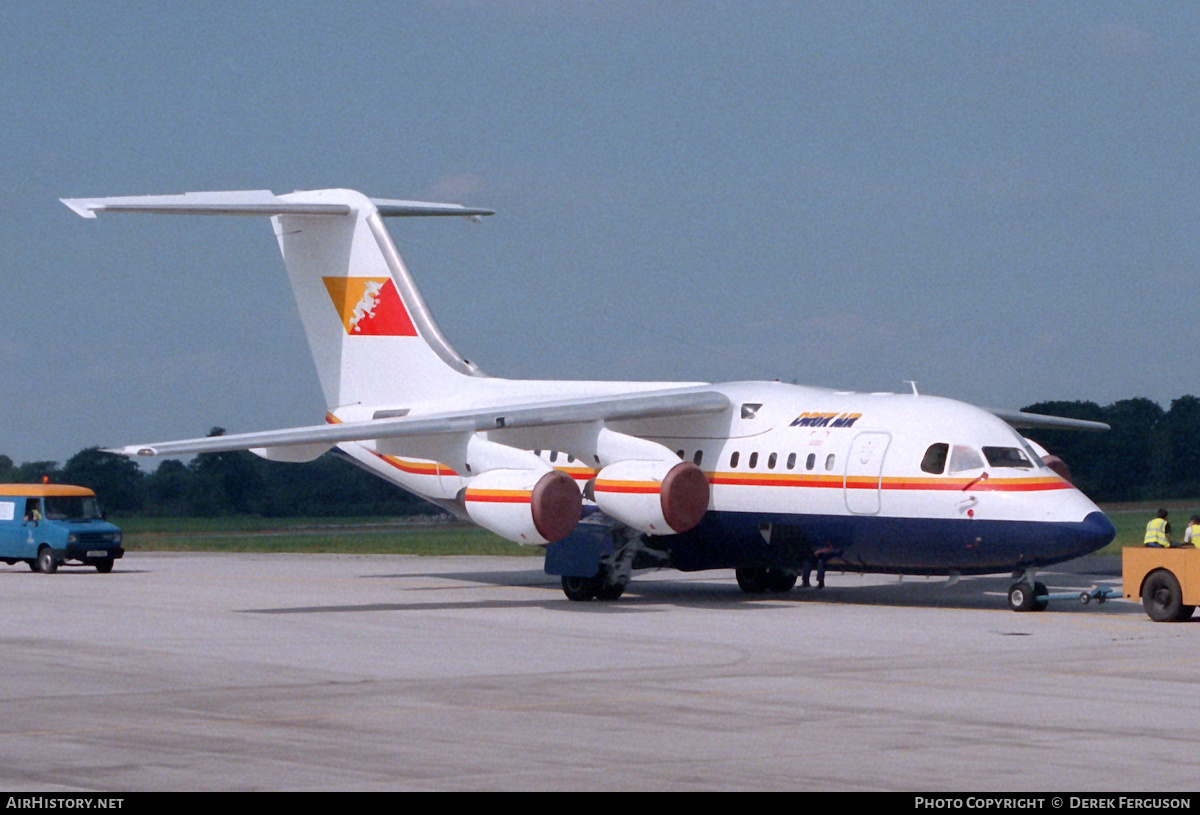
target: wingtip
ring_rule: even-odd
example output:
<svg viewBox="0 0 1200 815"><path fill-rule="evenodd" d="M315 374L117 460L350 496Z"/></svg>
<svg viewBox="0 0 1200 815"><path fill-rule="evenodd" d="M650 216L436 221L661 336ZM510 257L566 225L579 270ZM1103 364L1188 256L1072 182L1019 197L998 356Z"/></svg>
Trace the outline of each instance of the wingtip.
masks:
<svg viewBox="0 0 1200 815"><path fill-rule="evenodd" d="M59 200L65 205L83 218L92 219L96 219L96 213L93 207L90 199L64 199Z"/></svg>

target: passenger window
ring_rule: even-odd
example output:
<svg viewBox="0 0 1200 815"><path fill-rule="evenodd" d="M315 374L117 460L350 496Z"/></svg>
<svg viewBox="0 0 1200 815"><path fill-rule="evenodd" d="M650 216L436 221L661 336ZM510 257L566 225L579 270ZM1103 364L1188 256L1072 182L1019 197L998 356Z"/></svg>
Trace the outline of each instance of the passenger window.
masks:
<svg viewBox="0 0 1200 815"><path fill-rule="evenodd" d="M787 469L790 470L794 469L796 462L797 456L794 452L789 455L787 462Z"/></svg>
<svg viewBox="0 0 1200 815"><path fill-rule="evenodd" d="M953 473L976 469L983 469L984 461L981 455L974 449L963 445L956 445L952 448L949 468L949 472Z"/></svg>
<svg viewBox="0 0 1200 815"><path fill-rule="evenodd" d="M935 474L941 474L945 472L946 463L949 447L948 443L935 443L928 448L921 463L921 470L928 473Z"/></svg>
<svg viewBox="0 0 1200 815"><path fill-rule="evenodd" d="M676 451L677 453L678 458L683 459L684 457L684 450L681 449Z"/></svg>
<svg viewBox="0 0 1200 815"><path fill-rule="evenodd" d="M774 469L776 465L777 459L777 454L773 452L769 456L767 465L769 469Z"/></svg>
<svg viewBox="0 0 1200 815"><path fill-rule="evenodd" d="M701 450L697 450L693 458L693 462L696 466L700 466L702 459L703 455Z"/></svg>
<svg viewBox="0 0 1200 815"><path fill-rule="evenodd" d="M558 451L551 451L549 459L551 463L556 462L558 457Z"/></svg>
<svg viewBox="0 0 1200 815"><path fill-rule="evenodd" d="M835 454L830 454L826 457L825 464L825 471L832 471L834 467L835 461Z"/></svg>
<svg viewBox="0 0 1200 815"><path fill-rule="evenodd" d="M755 469L757 464L758 455L757 451L750 454L749 461L749 466L751 469Z"/></svg>
<svg viewBox="0 0 1200 815"><path fill-rule="evenodd" d="M733 452L730 459L730 468L736 468L738 464L739 458L739 452Z"/></svg>
<svg viewBox="0 0 1200 815"><path fill-rule="evenodd" d="M806 469L810 471L814 469L815 465L816 455L811 453L807 456L806 463Z"/></svg>

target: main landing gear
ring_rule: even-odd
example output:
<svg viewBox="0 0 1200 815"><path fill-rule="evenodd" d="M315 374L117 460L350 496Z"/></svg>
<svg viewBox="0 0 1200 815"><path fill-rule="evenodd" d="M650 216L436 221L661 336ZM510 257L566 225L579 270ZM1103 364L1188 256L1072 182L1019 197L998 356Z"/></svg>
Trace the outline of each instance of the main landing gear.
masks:
<svg viewBox="0 0 1200 815"><path fill-rule="evenodd" d="M565 576L561 578L562 589L569 600L579 602L592 600L613 601L621 597L632 578L633 564L638 555L642 555L643 561L660 562L665 559L664 554L645 545L640 535L633 534L626 538L615 551L601 559L598 572L590 577Z"/></svg>
<svg viewBox="0 0 1200 815"><path fill-rule="evenodd" d="M781 593L786 593L794 587L798 576L793 572L777 568L755 567L735 569L735 575L739 586L746 594Z"/></svg>

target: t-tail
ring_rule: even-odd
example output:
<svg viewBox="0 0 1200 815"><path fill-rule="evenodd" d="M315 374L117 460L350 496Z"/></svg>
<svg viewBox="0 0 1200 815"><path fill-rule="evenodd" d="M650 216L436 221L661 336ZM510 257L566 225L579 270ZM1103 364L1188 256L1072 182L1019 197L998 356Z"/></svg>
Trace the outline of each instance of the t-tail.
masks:
<svg viewBox="0 0 1200 815"><path fill-rule="evenodd" d="M356 405L399 406L446 397L472 390L473 379L485 375L453 349L432 317L382 220L394 216L456 216L477 219L493 211L450 204L374 199L352 190L331 189L276 195L268 191L206 192L177 195L63 200L66 205L84 217L94 218L96 212L247 215L270 216L282 254L329 411Z"/></svg>

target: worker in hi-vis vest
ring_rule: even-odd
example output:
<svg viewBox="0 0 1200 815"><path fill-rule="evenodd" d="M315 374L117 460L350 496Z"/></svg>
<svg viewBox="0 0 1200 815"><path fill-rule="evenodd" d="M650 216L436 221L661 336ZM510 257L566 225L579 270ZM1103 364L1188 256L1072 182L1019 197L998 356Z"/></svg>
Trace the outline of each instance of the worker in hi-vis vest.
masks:
<svg viewBox="0 0 1200 815"><path fill-rule="evenodd" d="M1195 546L1200 545L1200 515L1193 515L1188 526L1185 530L1183 541L1183 545Z"/></svg>
<svg viewBox="0 0 1200 815"><path fill-rule="evenodd" d="M1169 512L1164 508L1158 510L1156 517L1148 523L1145 534L1144 545L1150 547L1167 548L1171 546L1169 524L1167 520Z"/></svg>

